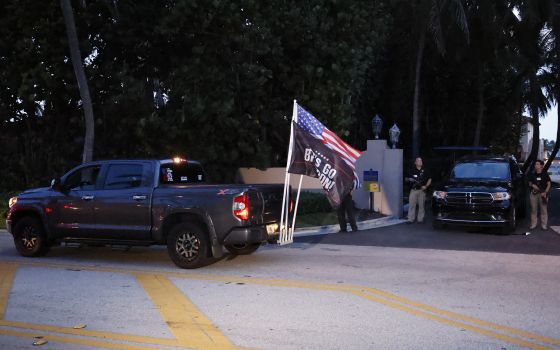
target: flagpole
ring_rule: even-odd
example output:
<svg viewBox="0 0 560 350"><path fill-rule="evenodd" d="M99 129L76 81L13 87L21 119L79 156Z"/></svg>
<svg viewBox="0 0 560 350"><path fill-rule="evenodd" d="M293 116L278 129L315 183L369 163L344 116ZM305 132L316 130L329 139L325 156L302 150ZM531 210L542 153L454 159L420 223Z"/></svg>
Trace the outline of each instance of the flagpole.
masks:
<svg viewBox="0 0 560 350"><path fill-rule="evenodd" d="M300 175L300 177L297 194L296 197L296 202L295 202L293 218L290 235L289 237L289 241L293 242L293 236L295 228L295 224L296 220L298 206L299 202L300 194L302 183L303 175Z"/></svg>
<svg viewBox="0 0 560 350"><path fill-rule="evenodd" d="M297 120L297 102L294 98L293 106L293 110L292 119L290 123L290 138L285 174L284 191L283 195L281 215L280 226L280 236L277 244L283 244L287 243L288 234L289 226L289 185L290 175L288 172L289 165L291 160L293 149L293 133L294 135L293 124L294 120L298 121Z"/></svg>

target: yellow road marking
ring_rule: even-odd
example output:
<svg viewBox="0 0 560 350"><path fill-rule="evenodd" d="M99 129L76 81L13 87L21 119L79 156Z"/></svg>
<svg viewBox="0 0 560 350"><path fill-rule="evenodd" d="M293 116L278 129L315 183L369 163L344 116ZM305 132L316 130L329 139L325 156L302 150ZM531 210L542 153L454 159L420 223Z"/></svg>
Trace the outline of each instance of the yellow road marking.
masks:
<svg viewBox="0 0 560 350"><path fill-rule="evenodd" d="M44 334L31 333L21 332L9 330L0 329L0 335L19 337L34 338L38 336L42 336L46 340L50 342L66 343L75 344L86 346L104 348L112 349L131 350L156 350L159 348L149 347L144 347L126 344L121 344L91 340L82 338L75 338Z"/></svg>
<svg viewBox="0 0 560 350"><path fill-rule="evenodd" d="M3 319L5 311L6 310L9 296L17 269L17 265L13 264L0 264L0 320Z"/></svg>
<svg viewBox="0 0 560 350"><path fill-rule="evenodd" d="M109 340L126 341L147 344L173 346L181 346L181 344L175 339L156 338L144 336L132 335L111 332L95 331L83 329L76 329L68 327L62 327L49 325L35 324L3 320L0 320L0 326L33 330L40 331L57 333L78 336L95 337Z"/></svg>
<svg viewBox="0 0 560 350"><path fill-rule="evenodd" d="M234 348L233 344L229 341L195 305L170 281L165 276L154 274L137 274L136 278L158 309L173 334L181 344L191 346L200 349L206 349L210 348L219 349Z"/></svg>
<svg viewBox="0 0 560 350"><path fill-rule="evenodd" d="M403 304L425 310L435 314L457 319L509 333L519 336L547 343L556 345L560 344L560 340L517 329L478 319L464 315L440 309L372 288L360 286L319 283L271 279L235 276L219 275L214 275L186 272L151 271L136 269L110 268L106 268L94 266L79 266L80 269L87 270L128 274L155 274L168 277L219 282L234 282L261 285L293 288L312 289L326 291L333 291L353 293L359 293L364 292L365 298L374 301L381 300L388 302L387 300L372 297L369 293L393 300ZM515 338L508 337L503 335L466 324L449 320L445 318L440 318L448 321L447 325L453 325L449 322L453 322L460 328L473 330L478 329L486 335L493 334L503 337L511 338L517 344L525 341ZM75 269L77 265L71 265L54 263L46 264L41 264L30 262L20 263L31 266L57 268L71 268ZM534 347L534 343L525 342L530 347ZM436 317L438 316L426 313L424 314ZM536 344L536 346L546 349L540 345ZM399 304L394 304L403 307L407 307ZM419 312L418 310L410 309Z"/></svg>
<svg viewBox="0 0 560 350"><path fill-rule="evenodd" d="M469 330L480 334L495 338L514 344L538 350L550 350L552 348L520 339L511 337L506 335L460 322L448 319L425 312L421 311L389 301L377 297L358 291L354 291L351 293L361 297L381 304L416 316L425 318L447 325Z"/></svg>
<svg viewBox="0 0 560 350"><path fill-rule="evenodd" d="M540 335L517 329L478 319L464 315L423 304L379 290L371 288L363 288L361 290L390 299L434 313L472 323L482 326L510 333L516 335L551 344L556 345L560 345L560 340L548 337L545 337Z"/></svg>

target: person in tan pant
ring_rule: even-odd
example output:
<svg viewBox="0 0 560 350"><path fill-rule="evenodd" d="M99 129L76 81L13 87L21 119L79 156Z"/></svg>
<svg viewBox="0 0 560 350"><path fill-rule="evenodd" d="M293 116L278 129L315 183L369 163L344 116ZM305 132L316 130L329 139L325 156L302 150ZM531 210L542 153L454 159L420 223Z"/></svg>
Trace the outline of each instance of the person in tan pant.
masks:
<svg viewBox="0 0 560 350"><path fill-rule="evenodd" d="M414 222L416 218L416 206L418 206L418 212L417 219L418 223L423 223L425 212L426 189L430 186L432 180L430 175L427 170L423 166L423 161L421 157L417 157L415 160L414 166L411 171L410 175L407 179L411 184L409 199L408 220L408 225Z"/></svg>
<svg viewBox="0 0 560 350"><path fill-rule="evenodd" d="M540 216L541 228L546 231L548 227L548 216L547 209L548 197L551 187L551 180L547 172L543 171L544 162L541 160L537 160L534 166L535 172L529 175L528 180L529 186L531 191L530 195L531 215L531 220L530 229L536 228L537 224L537 214L540 209Z"/></svg>

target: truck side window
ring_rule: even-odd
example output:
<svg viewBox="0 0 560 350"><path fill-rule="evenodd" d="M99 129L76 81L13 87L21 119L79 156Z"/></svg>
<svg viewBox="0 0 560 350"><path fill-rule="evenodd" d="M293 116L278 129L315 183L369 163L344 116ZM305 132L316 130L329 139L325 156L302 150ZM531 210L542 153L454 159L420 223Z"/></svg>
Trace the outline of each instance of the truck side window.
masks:
<svg viewBox="0 0 560 350"><path fill-rule="evenodd" d="M166 164L162 164L160 168L160 184L183 184L202 183L206 181L206 177L201 165L197 163L192 162L190 163L184 163L176 164L172 163Z"/></svg>
<svg viewBox="0 0 560 350"><path fill-rule="evenodd" d="M143 175L143 166L140 164L117 164L115 165L110 165L106 178L105 183L103 188L107 190L121 189L125 189L139 187L142 185Z"/></svg>
<svg viewBox="0 0 560 350"><path fill-rule="evenodd" d="M82 168L69 175L66 179L64 184L68 189L73 190L91 190L95 189L96 182L100 170L100 166L92 166L88 167Z"/></svg>

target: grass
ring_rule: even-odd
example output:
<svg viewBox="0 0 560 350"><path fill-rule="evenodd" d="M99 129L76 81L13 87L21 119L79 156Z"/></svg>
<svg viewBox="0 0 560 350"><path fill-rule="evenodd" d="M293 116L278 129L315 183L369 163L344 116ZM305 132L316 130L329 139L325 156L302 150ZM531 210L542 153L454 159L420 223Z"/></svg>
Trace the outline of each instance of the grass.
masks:
<svg viewBox="0 0 560 350"><path fill-rule="evenodd" d="M307 214L297 215L296 222L296 228L309 227L315 226L332 225L338 223L337 216L336 212L330 212L326 213L311 213Z"/></svg>

